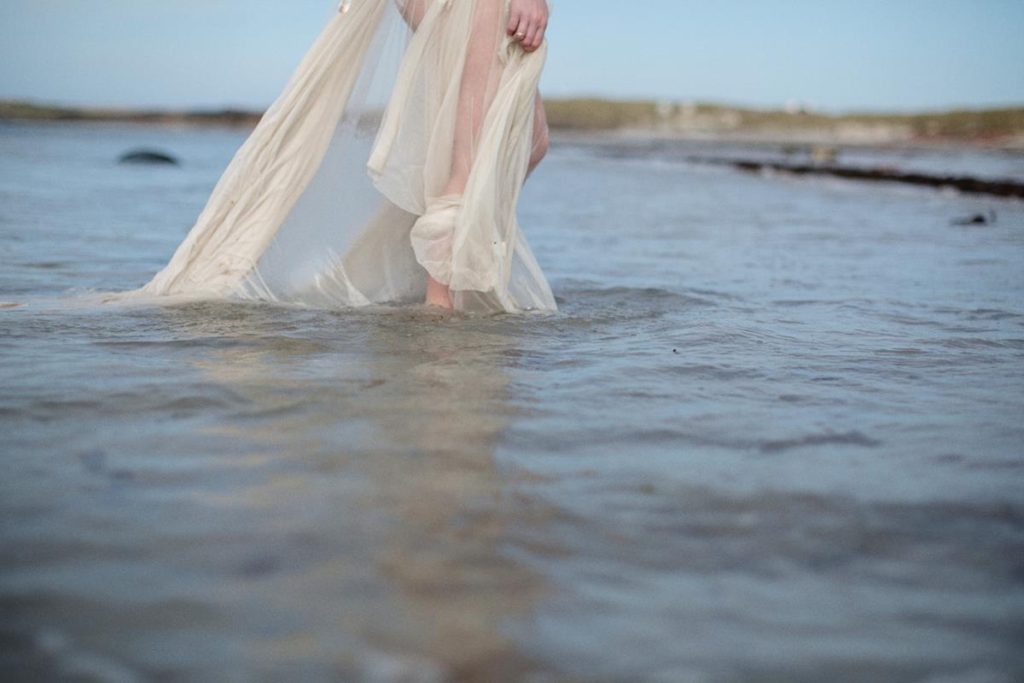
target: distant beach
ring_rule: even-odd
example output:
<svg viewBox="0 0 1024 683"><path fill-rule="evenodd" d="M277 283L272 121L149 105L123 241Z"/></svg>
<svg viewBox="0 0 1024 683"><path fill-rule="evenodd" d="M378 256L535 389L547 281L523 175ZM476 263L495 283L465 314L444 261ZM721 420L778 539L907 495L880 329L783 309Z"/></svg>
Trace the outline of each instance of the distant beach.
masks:
<svg viewBox="0 0 1024 683"><path fill-rule="evenodd" d="M736 142L765 142L787 144L932 146L957 145L1024 150L1024 107L996 109L956 110L914 113L824 113L796 105L781 109L756 109L709 103L658 101L648 100L624 101L596 99L556 99L545 101L548 122L553 129L571 131L600 131L682 138L718 139Z"/></svg>
<svg viewBox="0 0 1024 683"><path fill-rule="evenodd" d="M595 98L545 98L546 115L551 129L563 134L616 135L789 144L831 145L968 146L1024 151L1024 107L993 109L970 109L913 113L825 113L794 104L782 109L758 109L711 103L658 100L615 100ZM220 125L252 127L263 113L240 109L198 110L183 111L74 107L19 101L0 101L0 120L103 121L180 125Z"/></svg>

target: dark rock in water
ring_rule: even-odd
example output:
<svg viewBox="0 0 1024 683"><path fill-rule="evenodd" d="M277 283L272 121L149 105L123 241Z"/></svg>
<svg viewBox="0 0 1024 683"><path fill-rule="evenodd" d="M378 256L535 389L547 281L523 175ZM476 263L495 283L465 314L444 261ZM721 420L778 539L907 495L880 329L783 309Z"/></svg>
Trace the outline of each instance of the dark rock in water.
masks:
<svg viewBox="0 0 1024 683"><path fill-rule="evenodd" d="M943 189L948 188L971 194L982 194L1003 197L1024 198L1024 182L1015 179L993 180L964 176L945 176L914 172L904 172L886 167L862 168L833 164L806 164L748 159L725 158L698 156L687 156L687 160L694 163L731 166L742 171L754 173L773 171L798 175L822 175L854 180L881 182L892 182ZM989 215L992 223L995 218L994 214Z"/></svg>
<svg viewBox="0 0 1024 683"><path fill-rule="evenodd" d="M980 213L961 218L955 219L951 222L952 225L961 226L976 226L992 224L996 222L996 215L994 211L990 211L987 215Z"/></svg>
<svg viewBox="0 0 1024 683"><path fill-rule="evenodd" d="M178 165L179 163L176 158L166 153L150 150L133 150L122 155L119 159L119 163L155 164Z"/></svg>

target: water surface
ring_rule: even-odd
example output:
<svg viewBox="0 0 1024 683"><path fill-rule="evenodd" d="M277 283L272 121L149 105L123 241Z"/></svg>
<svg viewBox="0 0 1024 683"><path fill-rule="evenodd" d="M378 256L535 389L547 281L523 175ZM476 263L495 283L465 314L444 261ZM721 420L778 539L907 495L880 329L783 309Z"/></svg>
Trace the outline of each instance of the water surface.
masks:
<svg viewBox="0 0 1024 683"><path fill-rule="evenodd" d="M417 307L322 310L228 302L107 308L74 304L76 294L137 287L164 264L193 221L244 131L111 125L5 125L0 128L0 299L21 305L0 310L2 465L0 484L0 666L10 680L724 681L1014 681L1024 677L1024 425L1024 204L895 186L752 175L688 165L684 144L559 142L524 188L519 219L561 306L555 315L470 317ZM167 149L183 160L177 168L118 166L117 155L140 145ZM1003 173L1005 158L950 151L949 165ZM995 224L965 228L950 221L991 211Z"/></svg>

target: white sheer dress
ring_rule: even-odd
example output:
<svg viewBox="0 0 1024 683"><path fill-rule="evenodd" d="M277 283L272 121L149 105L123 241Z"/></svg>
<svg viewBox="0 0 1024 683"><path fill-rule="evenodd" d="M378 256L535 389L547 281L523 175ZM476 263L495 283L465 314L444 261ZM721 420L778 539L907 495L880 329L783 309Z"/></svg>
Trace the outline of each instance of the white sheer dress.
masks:
<svg viewBox="0 0 1024 683"><path fill-rule="evenodd" d="M155 297L246 298L331 307L424 301L427 273L449 287L456 310L489 312L556 311L553 294L517 222L517 204L532 155L547 133L538 103L538 84L548 45L528 53L507 32L508 0L347 0L326 25L282 92L232 159L197 220L166 266L141 288L121 295Z"/></svg>

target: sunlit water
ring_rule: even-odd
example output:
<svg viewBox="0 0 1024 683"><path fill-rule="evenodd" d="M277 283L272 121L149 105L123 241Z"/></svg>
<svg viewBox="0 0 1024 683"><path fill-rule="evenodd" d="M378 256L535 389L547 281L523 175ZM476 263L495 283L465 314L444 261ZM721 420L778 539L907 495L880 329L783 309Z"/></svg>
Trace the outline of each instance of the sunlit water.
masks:
<svg viewBox="0 0 1024 683"><path fill-rule="evenodd" d="M687 165L681 146L557 144L523 190L519 220L558 298L560 312L545 316L446 317L421 307L324 310L226 303L106 308L74 305L77 293L137 287L168 261L245 131L118 126L0 126L0 300L21 305L0 310L2 465L0 489L0 660L5 680L390 681L1015 681L1024 670L1024 204L891 186L751 175ZM120 152L152 145L180 156L180 168L116 165ZM950 166L1011 176L1020 159L950 152ZM962 228L952 220L992 210L996 223Z"/></svg>

